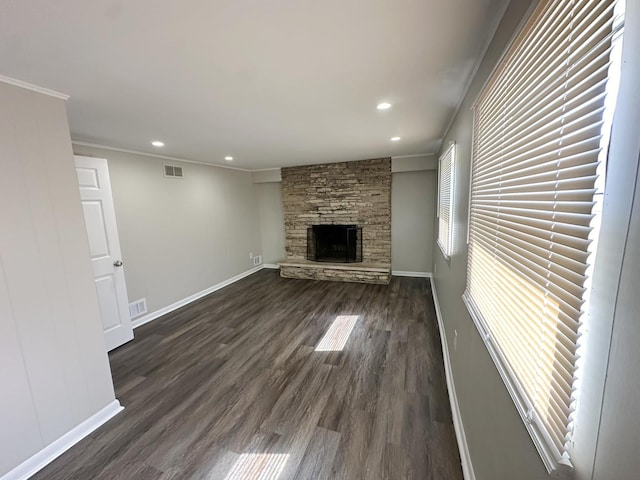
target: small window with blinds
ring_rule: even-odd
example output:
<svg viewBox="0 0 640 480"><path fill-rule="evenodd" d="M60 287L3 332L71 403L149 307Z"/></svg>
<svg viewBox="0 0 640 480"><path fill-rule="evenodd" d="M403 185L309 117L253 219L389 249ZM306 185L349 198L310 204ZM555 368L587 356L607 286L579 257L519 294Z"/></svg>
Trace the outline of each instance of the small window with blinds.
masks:
<svg viewBox="0 0 640 480"><path fill-rule="evenodd" d="M466 290L463 298L549 472L570 471L573 416L580 390L580 335L589 300L590 277L597 243L608 141L617 90L625 2L609 0L541 0L497 67L475 103L472 151L468 270Z"/></svg>
<svg viewBox="0 0 640 480"><path fill-rule="evenodd" d="M438 198L438 207L437 211L438 221L438 235L437 242L446 259L450 257L452 250L453 235L452 208L454 188L453 184L454 176L455 143L451 143L439 159Z"/></svg>

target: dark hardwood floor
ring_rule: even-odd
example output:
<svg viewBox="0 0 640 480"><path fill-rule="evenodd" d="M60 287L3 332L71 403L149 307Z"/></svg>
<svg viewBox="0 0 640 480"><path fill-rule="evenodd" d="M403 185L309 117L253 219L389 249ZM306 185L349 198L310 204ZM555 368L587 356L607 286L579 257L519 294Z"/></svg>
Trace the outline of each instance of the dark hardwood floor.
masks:
<svg viewBox="0 0 640 480"><path fill-rule="evenodd" d="M264 270L135 330L135 340L109 354L117 396L125 410L36 475L34 479L206 479L210 480L361 479L463 479L446 388L441 348L429 280L394 277L388 286L282 279L276 271ZM336 318L342 315L359 316L342 351L316 351L316 347Z"/></svg>

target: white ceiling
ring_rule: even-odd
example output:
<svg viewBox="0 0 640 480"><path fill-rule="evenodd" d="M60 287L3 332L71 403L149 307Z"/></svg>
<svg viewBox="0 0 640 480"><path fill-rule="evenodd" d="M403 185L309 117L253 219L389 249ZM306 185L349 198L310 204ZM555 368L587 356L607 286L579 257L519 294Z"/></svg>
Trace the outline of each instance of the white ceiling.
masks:
<svg viewBox="0 0 640 480"><path fill-rule="evenodd" d="M0 74L69 94L68 111L73 140L244 168L253 169L435 152L457 106L471 72L503 11L507 0L185 0L172 2L152 0L2 0L0 7ZM388 112L375 110L381 100L394 104ZM159 150L149 144L157 138L167 145ZM234 162L224 162L224 155L234 155ZM388 141L394 135L403 137L398 143Z"/></svg>

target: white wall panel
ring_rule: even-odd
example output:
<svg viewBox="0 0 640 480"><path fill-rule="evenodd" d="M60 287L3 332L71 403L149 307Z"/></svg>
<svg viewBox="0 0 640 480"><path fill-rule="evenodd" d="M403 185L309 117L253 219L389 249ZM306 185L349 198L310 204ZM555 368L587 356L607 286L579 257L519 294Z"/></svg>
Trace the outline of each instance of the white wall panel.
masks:
<svg viewBox="0 0 640 480"><path fill-rule="evenodd" d="M0 283L1 340L3 407L3 421L0 436L2 451L0 470L1 475L60 437L115 399L102 335L95 288L92 279L86 233L80 205L64 101L0 83L0 168L0 256L2 279Z"/></svg>

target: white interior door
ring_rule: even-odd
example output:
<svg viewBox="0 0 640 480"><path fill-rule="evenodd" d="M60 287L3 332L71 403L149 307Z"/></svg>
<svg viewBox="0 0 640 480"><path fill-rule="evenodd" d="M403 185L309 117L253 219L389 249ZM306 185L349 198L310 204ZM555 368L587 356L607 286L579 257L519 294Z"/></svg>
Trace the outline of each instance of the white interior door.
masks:
<svg viewBox="0 0 640 480"><path fill-rule="evenodd" d="M90 247L91 260L99 303L106 346L109 351L133 339L133 333L128 308L128 301L124 274L109 175L107 160L89 157L75 156L75 161L81 199Z"/></svg>

